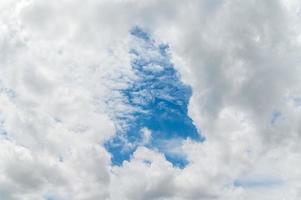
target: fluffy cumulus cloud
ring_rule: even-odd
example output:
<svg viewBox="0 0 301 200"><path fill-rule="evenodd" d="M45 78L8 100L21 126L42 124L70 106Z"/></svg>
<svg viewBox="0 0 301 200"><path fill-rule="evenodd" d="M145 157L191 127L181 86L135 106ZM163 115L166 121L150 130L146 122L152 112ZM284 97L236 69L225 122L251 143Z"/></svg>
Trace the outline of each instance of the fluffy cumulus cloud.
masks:
<svg viewBox="0 0 301 200"><path fill-rule="evenodd" d="M0 199L7 200L174 200L254 200L297 200L301 198L301 124L301 26L300 22L301 6L298 0L162 0L73 0L1 0L0 5ZM123 155L118 164L113 161L116 155ZM118 138L118 148L111 142ZM130 34L136 26L136 34Z"/></svg>

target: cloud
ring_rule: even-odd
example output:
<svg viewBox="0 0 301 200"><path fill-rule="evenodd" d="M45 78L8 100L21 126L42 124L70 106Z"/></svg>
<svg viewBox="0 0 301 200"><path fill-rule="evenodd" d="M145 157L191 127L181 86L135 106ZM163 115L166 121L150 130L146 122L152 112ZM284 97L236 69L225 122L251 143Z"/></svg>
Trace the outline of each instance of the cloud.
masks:
<svg viewBox="0 0 301 200"><path fill-rule="evenodd" d="M158 199L171 200L194 199L300 199L300 119L300 106L298 102L300 95L300 3L296 0L241 1L235 0L196 0L184 1L166 0L138 1L134 0L68 1L7 0L0 3L0 198L5 200L34 199L117 199ZM135 77L131 67L129 30L137 24L154 37L156 41L167 43L170 47L171 58L183 82L193 88L189 106L189 114L195 125L207 139L201 143L185 140L181 148L190 164L183 169L173 167L160 152L142 147L137 148L130 159L121 166L111 166L111 154L102 145L116 134L116 128L112 114L130 112L132 108L123 103L122 97L116 90L127 88ZM262 182L281 181L281 185L270 187ZM161 71L160 66L154 64L152 70ZM259 187L246 187L256 182ZM145 141L154 139L145 134Z"/></svg>

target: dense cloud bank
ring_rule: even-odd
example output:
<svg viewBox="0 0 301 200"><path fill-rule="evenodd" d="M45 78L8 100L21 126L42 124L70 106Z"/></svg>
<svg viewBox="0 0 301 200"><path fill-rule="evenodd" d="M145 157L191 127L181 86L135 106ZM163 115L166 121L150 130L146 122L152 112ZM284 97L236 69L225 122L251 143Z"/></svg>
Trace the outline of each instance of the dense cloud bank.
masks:
<svg viewBox="0 0 301 200"><path fill-rule="evenodd" d="M301 74L300 70L301 54L300 16L301 4L296 0L190 0L186 1L178 0L85 0L40 1L36 0L2 0L0 4L0 200L97 200L101 199L116 200L186 200L229 199L297 200L301 199L301 151L300 147L301 125ZM104 148L104 144L116 135L116 125L112 116L116 113L130 112L132 108L118 100L123 97L117 91L126 88L135 76L130 63L130 29L138 25L153 35L156 40L169 44L172 61L183 82L191 87L192 95L189 105L189 115L200 132L206 139L202 142L187 140L180 145L190 163L183 169L175 167L158 151L142 146L138 147L130 159L119 166L112 165L110 153Z"/></svg>

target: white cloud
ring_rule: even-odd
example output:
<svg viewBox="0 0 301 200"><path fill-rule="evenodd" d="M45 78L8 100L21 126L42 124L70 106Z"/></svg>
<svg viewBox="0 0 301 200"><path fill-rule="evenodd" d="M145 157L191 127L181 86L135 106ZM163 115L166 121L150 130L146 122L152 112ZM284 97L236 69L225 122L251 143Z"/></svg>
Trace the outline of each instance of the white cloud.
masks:
<svg viewBox="0 0 301 200"><path fill-rule="evenodd" d="M201 0L182 1L166 0L138 1L134 0L122 1L68 1L9 0L0 2L0 194L0 199L42 199L46 196L62 199L167 199L173 200L188 199L300 199L301 194L300 153L300 109L293 100L300 98L300 5L299 1L213 0ZM170 45L173 59L184 81L193 87L193 95L190 105L190 114L206 139L204 143L185 142L183 148L191 164L182 170L173 167L160 153L139 147L130 162L126 162L122 167L110 167L110 157L101 144L114 134L114 126L110 119L112 107L122 113L131 109L122 104L114 89L125 88L130 78L134 78L129 66L128 43L128 30L137 24L154 34L156 38ZM256 176L284 182L279 188L237 187L233 185L235 180L251 181ZM271 125L272 113L281 111L281 116ZM6 132L6 137L1 135L2 130ZM145 133L146 141L151 138Z"/></svg>

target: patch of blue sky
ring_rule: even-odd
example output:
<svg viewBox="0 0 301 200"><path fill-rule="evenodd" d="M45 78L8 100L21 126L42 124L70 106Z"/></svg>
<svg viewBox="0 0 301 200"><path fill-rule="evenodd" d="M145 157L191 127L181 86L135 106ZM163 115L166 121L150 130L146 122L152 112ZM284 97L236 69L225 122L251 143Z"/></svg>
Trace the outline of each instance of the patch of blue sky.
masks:
<svg viewBox="0 0 301 200"><path fill-rule="evenodd" d="M4 117L2 113L0 111L0 139L4 137L5 139L7 135L7 133L4 127Z"/></svg>
<svg viewBox="0 0 301 200"><path fill-rule="evenodd" d="M272 114L270 122L272 125L276 123L276 122L282 115L282 113L278 111L274 111Z"/></svg>
<svg viewBox="0 0 301 200"><path fill-rule="evenodd" d="M59 199L51 195L45 195L44 198L46 200L59 200Z"/></svg>
<svg viewBox="0 0 301 200"><path fill-rule="evenodd" d="M283 180L279 179L271 178L252 178L254 179L236 180L235 180L233 184L235 187L252 188L265 188L278 187L284 185L284 184Z"/></svg>
<svg viewBox="0 0 301 200"><path fill-rule="evenodd" d="M300 107L301 105L301 98L300 97L296 97L294 98L293 99L293 100L295 104L295 106Z"/></svg>
<svg viewBox="0 0 301 200"><path fill-rule="evenodd" d="M65 200L67 198L60 197L60 196L56 194L51 192L47 192L47 193L43 195L44 200L63 200L64 199Z"/></svg>
<svg viewBox="0 0 301 200"><path fill-rule="evenodd" d="M16 95L15 91L9 88L5 87L2 81L0 79L0 94L2 93L4 95L12 102L14 102L14 98L15 100ZM4 124L5 119L4 115L0 112L0 139L4 139L3 138L7 139L7 133L5 129Z"/></svg>
<svg viewBox="0 0 301 200"><path fill-rule="evenodd" d="M46 197L45 200L57 200L55 198L51 197Z"/></svg>
<svg viewBox="0 0 301 200"><path fill-rule="evenodd" d="M0 128L0 138L6 136L7 134L5 130L1 127Z"/></svg>
<svg viewBox="0 0 301 200"><path fill-rule="evenodd" d="M116 136L105 144L106 149L112 154L112 163L115 165L121 165L124 160L129 160L132 154L138 146L142 145L148 148L156 150L164 154L167 160L171 162L173 165L181 168L185 167L188 163L180 149L183 141L189 138L195 141L201 141L204 139L199 133L192 120L188 115L188 106L192 91L190 87L182 83L178 74L170 60L168 52L169 47L165 44L158 44L151 38L150 34L135 26L131 31L132 41L132 46L129 52L131 56L131 66L136 78L128 87L119 90L125 105L133 109L126 113L117 114L115 119L117 130ZM151 137L146 144L145 137L143 133L145 129L149 130Z"/></svg>
<svg viewBox="0 0 301 200"><path fill-rule="evenodd" d="M13 100L16 96L16 95L15 91L9 88L5 87L2 81L0 79L0 93L4 93L10 100Z"/></svg>

